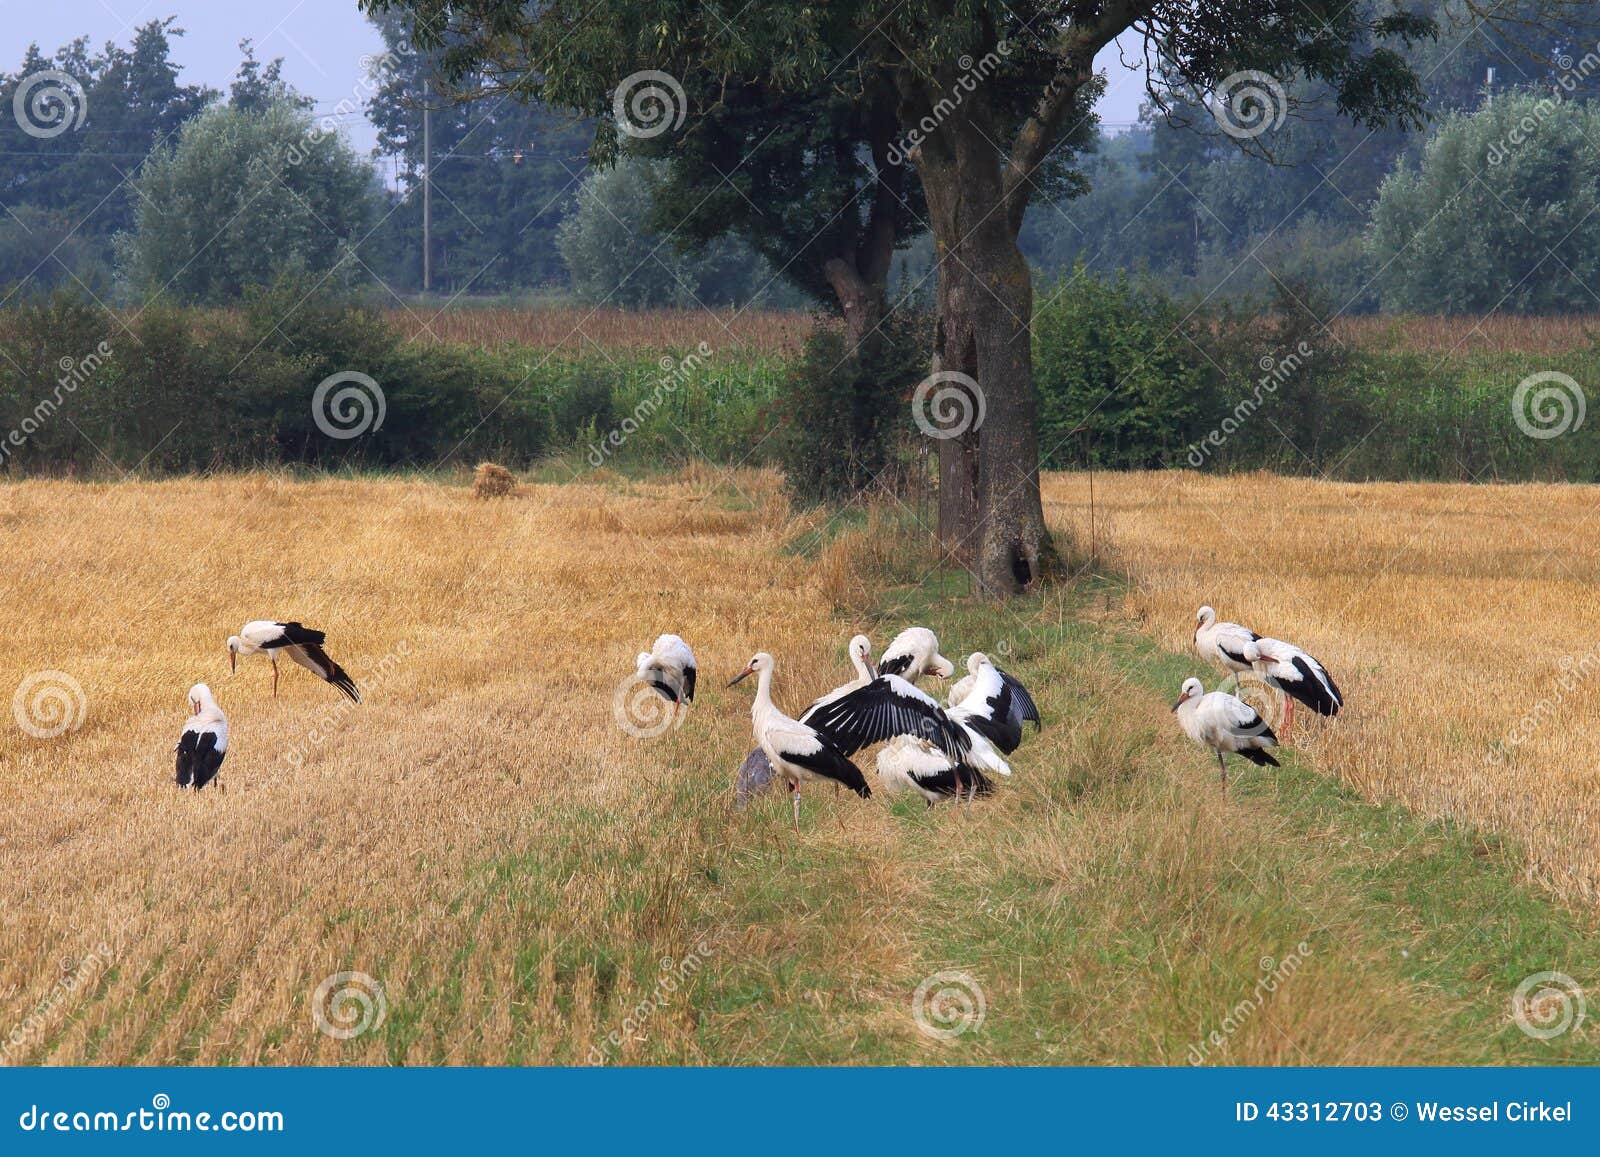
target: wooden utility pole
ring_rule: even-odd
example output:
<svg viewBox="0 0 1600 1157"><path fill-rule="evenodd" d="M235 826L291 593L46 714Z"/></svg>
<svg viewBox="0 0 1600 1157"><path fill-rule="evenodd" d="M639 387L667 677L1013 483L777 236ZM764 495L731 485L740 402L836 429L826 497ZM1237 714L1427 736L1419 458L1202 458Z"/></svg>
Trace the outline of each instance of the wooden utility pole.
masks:
<svg viewBox="0 0 1600 1157"><path fill-rule="evenodd" d="M430 85L425 79L424 86L423 130L424 165L423 194L423 292L431 292L432 278L431 237L431 128Z"/></svg>

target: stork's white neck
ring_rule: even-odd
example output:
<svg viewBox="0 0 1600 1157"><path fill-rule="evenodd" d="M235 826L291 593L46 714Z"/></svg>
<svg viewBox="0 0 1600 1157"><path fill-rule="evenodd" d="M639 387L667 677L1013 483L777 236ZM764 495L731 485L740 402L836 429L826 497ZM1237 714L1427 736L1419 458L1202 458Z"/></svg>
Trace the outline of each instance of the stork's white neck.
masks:
<svg viewBox="0 0 1600 1157"><path fill-rule="evenodd" d="M771 690L774 671L769 667L758 672L758 681L756 693L752 705L752 719L759 735L765 722L775 710L771 695Z"/></svg>

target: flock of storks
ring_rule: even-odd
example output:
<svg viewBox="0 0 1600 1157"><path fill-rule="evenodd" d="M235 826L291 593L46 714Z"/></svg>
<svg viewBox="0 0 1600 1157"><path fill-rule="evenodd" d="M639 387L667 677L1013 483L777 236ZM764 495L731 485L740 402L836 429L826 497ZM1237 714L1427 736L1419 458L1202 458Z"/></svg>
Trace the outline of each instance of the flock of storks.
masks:
<svg viewBox="0 0 1600 1157"><path fill-rule="evenodd" d="M887 792L918 792L930 807L941 798L970 803L995 790L990 775L1010 776L1008 757L1021 745L1026 723L1041 727L1039 710L1025 686L978 651L968 656L965 674L941 704L915 685L924 677L950 679L956 671L930 629L912 626L897 635L874 665L869 639L856 634L847 645L854 677L811 703L797 719L786 714L773 703L774 657L758 651L728 686L757 677L752 716L756 746L740 768L737 787L740 800L781 777L789 787L797 833L802 782L831 782L868 799L872 789L850 757L871 744L885 743L877 757L877 774ZM1218 619L1210 606L1198 610L1193 641L1201 657L1234 675L1235 691L1247 671L1262 677L1268 688L1285 696L1284 739L1288 740L1295 700L1326 717L1338 714L1344 697L1323 665L1300 647ZM1219 690L1205 693L1199 678L1185 679L1173 710L1185 735L1216 753L1226 789L1228 753L1261 766L1279 766L1271 753L1280 740L1254 707L1236 695ZM240 655L265 655L272 663L274 697L279 683L278 658L285 655L359 703L357 683L325 652L326 633L292 622L257 620L225 641L234 672ZM191 714L175 748L178 787L202 789L217 777L228 748L228 723L210 688L202 682L189 689ZM635 675L679 708L694 699L697 667L691 647L676 634L663 634L637 660Z"/></svg>
<svg viewBox="0 0 1600 1157"><path fill-rule="evenodd" d="M847 645L854 678L812 702L798 718L787 715L773 703L774 657L759 651L727 686L757 677L752 717L756 748L746 759L737 776L738 800L781 778L791 794L794 829L798 832L802 783L829 782L869 799L872 788L850 757L871 744L886 743L877 756L877 775L888 793L918 792L931 808L940 799L971 803L995 788L987 773L1008 777L1012 770L1004 758L1020 746L1026 722L1041 726L1039 711L1025 686L978 651L967 657L966 673L941 704L916 686L922 677L951 678L955 666L939 653L937 636L928 628L912 627L898 634L874 666L869 639L856 634ZM1235 677L1251 671L1285 698L1284 721L1287 740L1295 700L1326 717L1338 714L1343 696L1321 663L1298 646L1217 619L1209 605L1197 612L1194 643L1201 656ZM1226 789L1228 753L1262 766L1280 766L1270 753L1280 741L1255 708L1236 695L1218 690L1206 694L1199 679L1189 678L1172 709L1187 737L1216 753ZM637 660L635 675L677 706L693 701L697 670L692 648L677 634L663 634Z"/></svg>

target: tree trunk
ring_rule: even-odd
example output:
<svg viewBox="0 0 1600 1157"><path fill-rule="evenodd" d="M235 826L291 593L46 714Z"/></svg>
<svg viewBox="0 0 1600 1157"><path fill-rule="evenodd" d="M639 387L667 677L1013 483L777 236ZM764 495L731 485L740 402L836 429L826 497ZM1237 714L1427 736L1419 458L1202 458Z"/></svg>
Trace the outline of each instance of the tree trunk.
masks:
<svg viewBox="0 0 1600 1157"><path fill-rule="evenodd" d="M887 285L870 281L851 263L841 258L833 258L824 263L824 273L839 303L843 318L847 352L851 358L859 358L865 346L875 338L887 308Z"/></svg>
<svg viewBox="0 0 1600 1157"><path fill-rule="evenodd" d="M949 148L924 151L921 169L939 261L935 372L952 385L975 391L977 407L968 426L945 438L940 448L939 535L946 552L973 573L979 594L992 599L1018 594L1056 566L1055 550L1044 521L1040 491L1031 348L1032 289L1028 267L1016 243L1017 227L1004 203L1000 156L971 122L947 126Z"/></svg>

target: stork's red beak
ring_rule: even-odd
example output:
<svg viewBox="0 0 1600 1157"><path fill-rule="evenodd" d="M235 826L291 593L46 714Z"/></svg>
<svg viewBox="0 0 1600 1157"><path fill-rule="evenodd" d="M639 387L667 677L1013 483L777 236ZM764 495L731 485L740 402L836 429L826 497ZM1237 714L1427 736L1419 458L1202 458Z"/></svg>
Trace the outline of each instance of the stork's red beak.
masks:
<svg viewBox="0 0 1600 1157"><path fill-rule="evenodd" d="M1188 693L1183 693L1173 705L1171 710L1175 712L1181 705L1189 699Z"/></svg>
<svg viewBox="0 0 1600 1157"><path fill-rule="evenodd" d="M875 680L878 676L878 671L876 666L868 655L865 660L865 665L871 678Z"/></svg>
<svg viewBox="0 0 1600 1157"><path fill-rule="evenodd" d="M748 667L742 672L726 686L730 688L743 680L754 672L753 668Z"/></svg>
<svg viewBox="0 0 1600 1157"><path fill-rule="evenodd" d="M237 653L230 650L230 672L236 674L236 669Z"/></svg>

